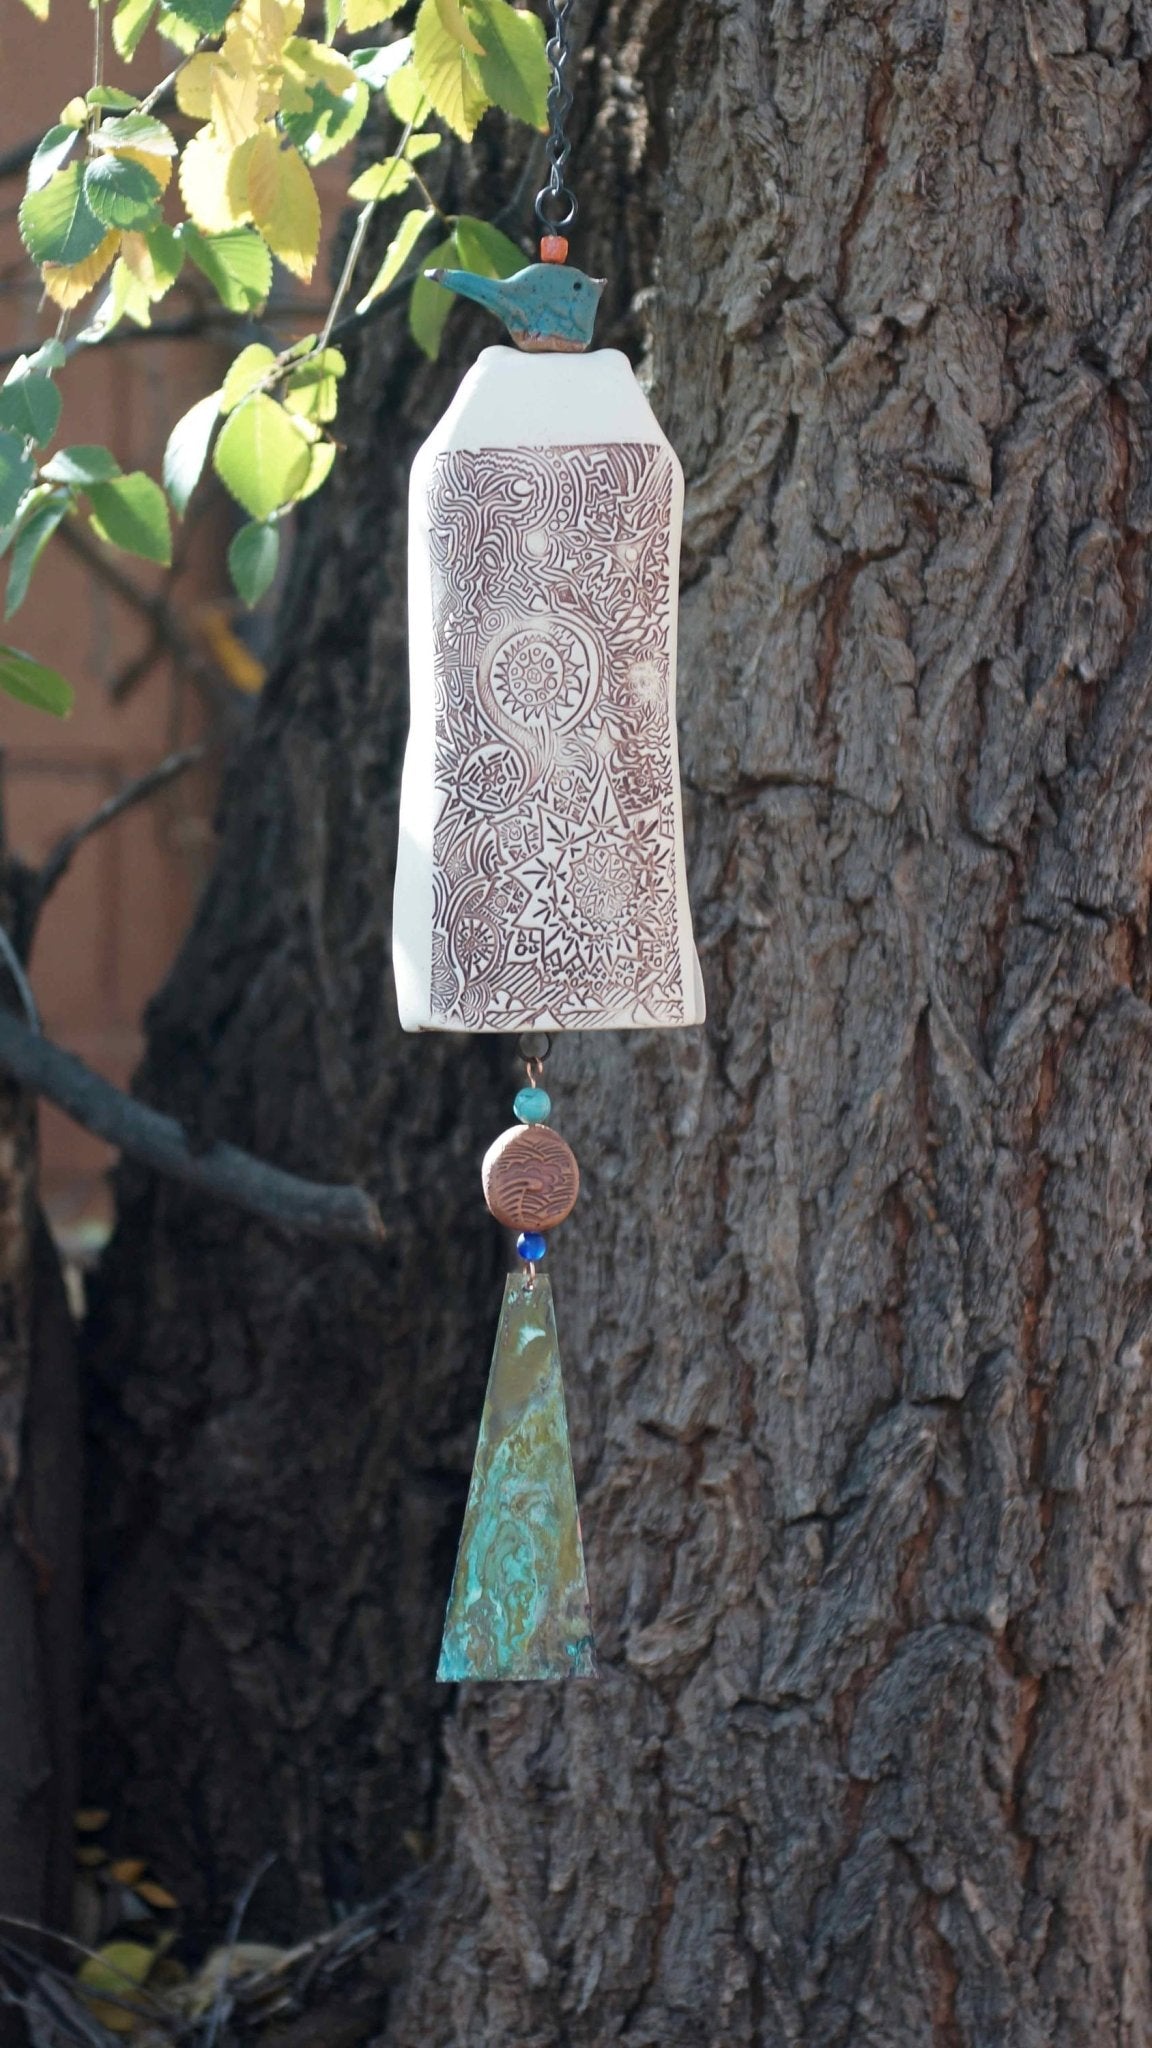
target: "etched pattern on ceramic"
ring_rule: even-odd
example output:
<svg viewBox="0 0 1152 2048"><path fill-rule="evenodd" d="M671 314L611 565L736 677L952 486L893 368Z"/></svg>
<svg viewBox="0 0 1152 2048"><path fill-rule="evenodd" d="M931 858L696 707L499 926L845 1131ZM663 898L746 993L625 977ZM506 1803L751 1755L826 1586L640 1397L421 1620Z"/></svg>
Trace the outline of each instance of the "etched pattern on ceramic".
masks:
<svg viewBox="0 0 1152 2048"><path fill-rule="evenodd" d="M564 1139L549 1127L516 1125L503 1133L490 1145L482 1163L482 1183L487 1206L496 1219L515 1231L550 1231L569 1217L579 1195L580 1177L576 1158Z"/></svg>
<svg viewBox="0 0 1152 2048"><path fill-rule="evenodd" d="M622 1024L678 1024L686 1013L677 894L677 816L669 666L671 457L660 444L621 443L453 451L436 458L429 496L435 661L435 819L431 1015L438 1027L518 1031L547 1015L558 1029L580 1029L612 1015Z"/></svg>

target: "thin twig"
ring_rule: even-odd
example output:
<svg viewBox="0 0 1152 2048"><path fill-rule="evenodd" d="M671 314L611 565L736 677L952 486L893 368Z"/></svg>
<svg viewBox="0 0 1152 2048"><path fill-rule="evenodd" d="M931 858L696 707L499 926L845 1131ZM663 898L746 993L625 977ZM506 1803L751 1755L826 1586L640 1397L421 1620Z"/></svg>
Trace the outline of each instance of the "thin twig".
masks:
<svg viewBox="0 0 1152 2048"><path fill-rule="evenodd" d="M18 953L7 931L0 925L0 953L18 993L22 1007L30 1029L39 1035L42 1029L37 1003Z"/></svg>
<svg viewBox="0 0 1152 2048"><path fill-rule="evenodd" d="M65 874L76 852L83 843L130 808L143 801L181 776L190 768L204 759L212 743L209 738L185 749L169 754L154 766L117 790L86 819L58 840L36 874L33 887L33 913L37 913Z"/></svg>
<svg viewBox="0 0 1152 2048"><path fill-rule="evenodd" d="M225 1939L225 1949L220 1982L205 2031L204 2048L215 2048L220 2029L229 2003L228 1979L232 1957L237 1944L247 1910L258 1884L277 1859L276 1852L269 1852L250 1874L234 1904Z"/></svg>
<svg viewBox="0 0 1152 2048"><path fill-rule="evenodd" d="M377 1206L361 1188L312 1182L261 1160L222 1141L196 1152L178 1120L151 1108L112 1085L71 1054L35 1032L14 1014L0 1010L0 1066L22 1085L52 1101L78 1124L157 1172L286 1229L337 1241L377 1247L386 1237Z"/></svg>

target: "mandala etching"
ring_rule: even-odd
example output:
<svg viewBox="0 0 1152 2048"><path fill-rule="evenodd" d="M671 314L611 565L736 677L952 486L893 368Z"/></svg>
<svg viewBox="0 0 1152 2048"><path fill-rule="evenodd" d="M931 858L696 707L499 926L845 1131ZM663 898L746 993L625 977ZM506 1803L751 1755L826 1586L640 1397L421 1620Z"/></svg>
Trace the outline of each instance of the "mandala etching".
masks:
<svg viewBox="0 0 1152 2048"><path fill-rule="evenodd" d="M676 889L675 794L670 672L668 531L673 483L671 459L659 444L617 444L451 452L436 460L430 496L436 684L436 795L432 1013L438 1026L512 1031L548 1014L558 1029L578 1029L611 1014L622 1023L679 1023L685 1009Z"/></svg>

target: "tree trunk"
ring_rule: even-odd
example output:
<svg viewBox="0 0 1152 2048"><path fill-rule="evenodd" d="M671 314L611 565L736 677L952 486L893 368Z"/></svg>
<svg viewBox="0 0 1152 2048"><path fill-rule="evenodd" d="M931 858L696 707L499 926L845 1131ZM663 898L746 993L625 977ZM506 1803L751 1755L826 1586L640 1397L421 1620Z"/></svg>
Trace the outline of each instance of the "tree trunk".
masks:
<svg viewBox="0 0 1152 2048"><path fill-rule="evenodd" d="M1149 23L1127 0L901 0L846 6L642 0L597 11L583 71L582 262L614 280L601 338L651 350L652 398L689 474L680 688L691 875L711 1017L704 1033L564 1040L548 1079L586 1189L552 1261L603 1675L600 1685L436 1688L430 1680L495 1317L502 1252L481 1212L476 1165L515 1084L507 1045L398 1038L388 972L388 902L405 700L402 581L405 467L487 329L462 315L451 361L427 371L392 328L373 329L347 410L350 456L311 533L280 667L225 799L222 860L192 940L153 1017L148 1092L285 1164L378 1188L391 1235L380 1256L301 1246L131 1176L102 1319L100 1688L93 1755L129 1834L217 1927L244 1871L270 1846L283 1852L252 1917L282 1935L390 1884L435 1840L381 2039L388 2048L581 2048L1140 2045L1152 2038L1145 1865L1152 1794L1148 1615L1152 1278L1144 1237L1150 1151L1152 684L1148 590Z"/></svg>
<svg viewBox="0 0 1152 2048"><path fill-rule="evenodd" d="M81 1668L81 1423L75 1335L58 1260L36 1200L35 1104L31 1098L7 1081L0 1081L0 1941L13 1936L26 1953L37 1944L9 1921L56 1928L67 1926L71 1911ZM14 898L0 833L0 923L15 929ZM26 2040L24 2026L0 1995L0 2048Z"/></svg>

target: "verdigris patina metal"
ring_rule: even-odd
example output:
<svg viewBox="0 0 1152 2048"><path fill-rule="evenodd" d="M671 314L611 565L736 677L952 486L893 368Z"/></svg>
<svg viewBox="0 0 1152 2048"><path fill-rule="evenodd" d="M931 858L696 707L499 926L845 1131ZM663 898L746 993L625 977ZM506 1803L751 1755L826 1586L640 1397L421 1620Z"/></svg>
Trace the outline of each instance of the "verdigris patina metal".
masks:
<svg viewBox="0 0 1152 2048"><path fill-rule="evenodd" d="M596 1676L586 1573L569 1443L551 1286L548 1278L515 1273L507 1279L437 1674L441 1680L533 1680Z"/></svg>

